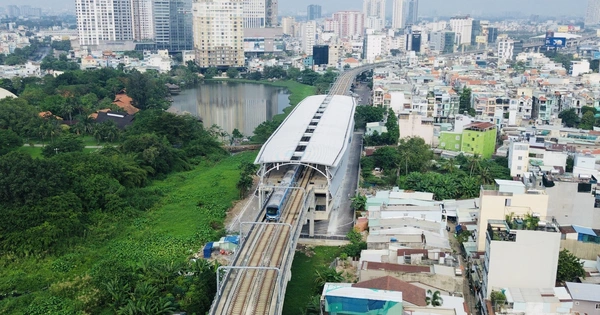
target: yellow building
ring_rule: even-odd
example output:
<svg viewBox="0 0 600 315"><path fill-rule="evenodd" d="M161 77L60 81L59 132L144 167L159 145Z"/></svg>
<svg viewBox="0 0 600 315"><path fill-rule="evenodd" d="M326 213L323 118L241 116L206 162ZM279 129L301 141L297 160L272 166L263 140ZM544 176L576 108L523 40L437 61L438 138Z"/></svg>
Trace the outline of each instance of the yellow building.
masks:
<svg viewBox="0 0 600 315"><path fill-rule="evenodd" d="M503 220L512 213L514 217L523 217L527 214L536 215L543 219L547 216L548 202L548 196L544 190L531 189L527 189L523 183L519 181L501 180L495 179L495 185L482 186L480 194L479 206L480 210L478 221L477 236L477 251L485 251L486 247L486 235L488 220Z"/></svg>

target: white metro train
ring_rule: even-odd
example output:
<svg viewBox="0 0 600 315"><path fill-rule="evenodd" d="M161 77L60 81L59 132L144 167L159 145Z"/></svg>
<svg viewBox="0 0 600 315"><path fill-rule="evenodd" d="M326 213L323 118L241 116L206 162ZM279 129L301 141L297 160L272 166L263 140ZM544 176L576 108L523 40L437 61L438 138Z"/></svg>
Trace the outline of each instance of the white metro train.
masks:
<svg viewBox="0 0 600 315"><path fill-rule="evenodd" d="M294 185L298 177L301 172L301 166L295 166L294 168L286 172L283 177L277 188L274 189L269 198L266 204L266 221L279 221L282 212L293 189L289 188Z"/></svg>

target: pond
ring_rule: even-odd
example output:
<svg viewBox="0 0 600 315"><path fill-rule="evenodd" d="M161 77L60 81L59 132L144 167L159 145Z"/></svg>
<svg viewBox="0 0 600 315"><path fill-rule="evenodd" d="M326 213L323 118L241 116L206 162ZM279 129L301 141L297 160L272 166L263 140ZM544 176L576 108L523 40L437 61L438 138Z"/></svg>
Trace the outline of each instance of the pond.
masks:
<svg viewBox="0 0 600 315"><path fill-rule="evenodd" d="M289 106L289 93L286 88L260 84L211 81L201 83L195 88L182 90L180 94L172 96L173 102L168 111L173 113L182 114L188 113L201 119L207 128L215 124L230 134L236 128L246 136L251 136L255 128L264 121L269 120L275 115L283 112L284 107Z"/></svg>

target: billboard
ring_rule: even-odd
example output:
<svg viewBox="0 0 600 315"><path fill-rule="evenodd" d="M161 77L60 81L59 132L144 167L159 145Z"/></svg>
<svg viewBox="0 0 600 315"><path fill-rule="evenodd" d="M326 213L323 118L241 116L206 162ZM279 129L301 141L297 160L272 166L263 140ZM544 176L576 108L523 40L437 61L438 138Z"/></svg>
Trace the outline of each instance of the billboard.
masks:
<svg viewBox="0 0 600 315"><path fill-rule="evenodd" d="M596 51L597 52L593 52L593 58L591 59L596 60L600 60L600 52Z"/></svg>
<svg viewBox="0 0 600 315"><path fill-rule="evenodd" d="M485 36L476 36L476 43L480 43L483 44L487 43L488 37L487 39L487 35Z"/></svg>
<svg viewBox="0 0 600 315"><path fill-rule="evenodd" d="M566 45L566 38L562 37L547 37L545 41L545 46L548 47L558 48L567 46Z"/></svg>
<svg viewBox="0 0 600 315"><path fill-rule="evenodd" d="M562 26L558 26L557 32L560 33L567 33L569 30L569 26L567 25L560 25Z"/></svg>

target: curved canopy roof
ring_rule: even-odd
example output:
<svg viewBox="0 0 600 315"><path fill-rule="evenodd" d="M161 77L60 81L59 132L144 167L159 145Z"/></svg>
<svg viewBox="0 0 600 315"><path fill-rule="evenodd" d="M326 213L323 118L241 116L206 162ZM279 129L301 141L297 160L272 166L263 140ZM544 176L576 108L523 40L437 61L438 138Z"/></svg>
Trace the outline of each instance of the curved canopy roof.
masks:
<svg viewBox="0 0 600 315"><path fill-rule="evenodd" d="M322 165L332 167L337 167L343 156L353 132L354 122L355 100L349 96L340 96L315 95L306 98L298 104L264 145L255 160L255 164L274 163L283 163L295 161L302 163Z"/></svg>

